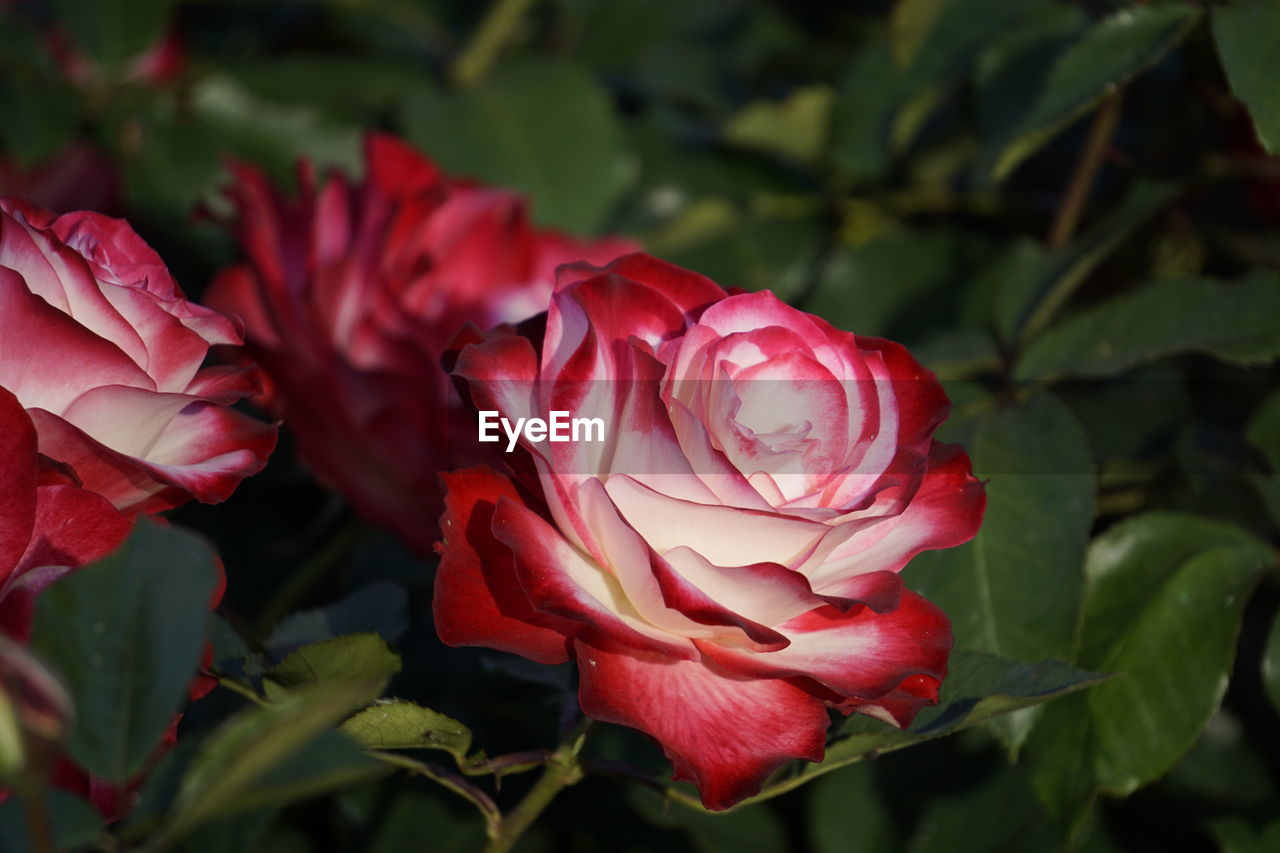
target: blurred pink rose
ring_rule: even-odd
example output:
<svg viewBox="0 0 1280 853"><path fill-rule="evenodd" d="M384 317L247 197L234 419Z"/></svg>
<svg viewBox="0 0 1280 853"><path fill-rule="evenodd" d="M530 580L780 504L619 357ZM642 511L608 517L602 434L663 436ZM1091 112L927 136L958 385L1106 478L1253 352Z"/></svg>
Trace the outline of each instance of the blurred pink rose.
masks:
<svg viewBox="0 0 1280 853"><path fill-rule="evenodd" d="M335 173L319 184L307 163L300 164L298 198L282 197L259 170L240 164L231 196L240 213L239 236L250 262L222 272L209 292L210 305L245 318L250 353L267 373L270 407L293 430L303 461L330 487L344 494L365 517L391 529L419 552L427 552L437 537L434 521L440 509L439 471L476 458L474 423L449 428L462 409L439 362L447 341L467 323L487 327L500 322L522 320L545 309L558 264L579 260L605 262L635 247L618 237L587 241L534 227L518 194L446 176L432 162L396 138L374 134L366 138L366 174L358 185Z"/></svg>
<svg viewBox="0 0 1280 853"><path fill-rule="evenodd" d="M119 81L153 87L160 87L180 77L186 70L188 63L188 52L183 40L175 30L170 30L124 64ZM63 30L50 29L46 37L47 49L70 82L82 88L91 88L107 82L104 69L90 56L78 47Z"/></svg>

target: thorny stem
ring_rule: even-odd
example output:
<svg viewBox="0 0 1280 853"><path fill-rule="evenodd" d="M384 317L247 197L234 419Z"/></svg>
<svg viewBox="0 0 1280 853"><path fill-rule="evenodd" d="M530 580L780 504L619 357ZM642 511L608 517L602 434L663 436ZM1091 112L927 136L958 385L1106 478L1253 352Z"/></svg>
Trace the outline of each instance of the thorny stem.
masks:
<svg viewBox="0 0 1280 853"><path fill-rule="evenodd" d="M486 825L486 832L492 837L501 820L501 815L497 807L485 792L464 778L432 764L387 751L373 751L369 754L386 763L408 770L433 780L473 803L481 813Z"/></svg>
<svg viewBox="0 0 1280 853"><path fill-rule="evenodd" d="M1122 102L1122 92L1116 91L1106 98L1095 114L1087 142L1075 169L1054 222L1047 238L1048 247L1053 250L1061 249L1069 242L1081 218L1091 190L1108 148L1120 115Z"/></svg>
<svg viewBox="0 0 1280 853"><path fill-rule="evenodd" d="M578 782L583 777L583 768L579 757L591 720L584 718L575 728L550 758L542 775L517 806L505 815L495 826L491 826L490 839L484 853L507 853L524 833L563 789Z"/></svg>
<svg viewBox="0 0 1280 853"><path fill-rule="evenodd" d="M450 70L450 75L455 85L462 89L480 82L532 4L533 0L496 0L463 51L454 62Z"/></svg>

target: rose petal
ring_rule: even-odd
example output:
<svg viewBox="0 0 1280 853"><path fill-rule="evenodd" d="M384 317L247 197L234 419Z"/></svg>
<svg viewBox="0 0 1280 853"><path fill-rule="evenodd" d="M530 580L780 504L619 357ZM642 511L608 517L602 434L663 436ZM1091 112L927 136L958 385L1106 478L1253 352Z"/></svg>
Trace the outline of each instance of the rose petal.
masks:
<svg viewBox="0 0 1280 853"><path fill-rule="evenodd" d="M617 579L589 560L569 543L556 529L517 500L501 498L493 519L493 531L498 540L510 547L515 557L517 576L535 610L580 622L593 633L629 647L651 651L682 659L697 658L692 642L654 627L643 619L629 600Z"/></svg>
<svg viewBox="0 0 1280 853"><path fill-rule="evenodd" d="M436 575L433 608L435 627L442 641L451 646L478 645L515 653L542 663L561 663L568 659L567 637L579 627L574 622L534 610L519 584L511 551L492 534L493 513L500 498L520 499L513 483L506 477L488 469L471 469L442 475L446 488L446 510L441 522L443 541L437 546L442 558Z"/></svg>
<svg viewBox="0 0 1280 853"><path fill-rule="evenodd" d="M6 580L17 565L30 540L35 520L37 477L37 451L36 434L30 419L15 396L0 386L0 465L0 585Z"/></svg>
<svg viewBox="0 0 1280 853"><path fill-rule="evenodd" d="M934 442L930 451L928 472L904 511L856 532L836 548L822 563L805 569L815 590L830 595L843 595L849 582L859 574L878 570L898 571L917 554L925 550L954 547L972 539L981 525L986 499L982 483L972 476L969 458L960 446Z"/></svg>
<svg viewBox="0 0 1280 853"><path fill-rule="evenodd" d="M704 806L719 811L759 792L770 774L791 759L822 760L828 718L822 701L784 680L754 679L733 674L708 661L677 661L660 655L626 651L580 639L574 645L581 676L579 695L583 711L592 718L635 728L657 739L675 768L674 779L697 783Z"/></svg>
<svg viewBox="0 0 1280 853"><path fill-rule="evenodd" d="M819 608L788 621L779 628L792 642L781 650L757 653L700 640L696 642L704 654L725 668L746 676L769 678L808 677L846 698L876 699L889 692L910 676L923 674L940 680L945 674L946 662L953 643L949 620L942 611L917 594L905 590L896 609L880 614L867 607L856 607L844 613L832 605Z"/></svg>
<svg viewBox="0 0 1280 853"><path fill-rule="evenodd" d="M623 516L654 550L663 555L679 546L687 546L714 564L722 566L744 566L762 562L773 562L788 566L798 564L816 547L829 528L821 524L771 513L700 504L676 499L656 492L629 476L619 474L608 478L606 489Z"/></svg>

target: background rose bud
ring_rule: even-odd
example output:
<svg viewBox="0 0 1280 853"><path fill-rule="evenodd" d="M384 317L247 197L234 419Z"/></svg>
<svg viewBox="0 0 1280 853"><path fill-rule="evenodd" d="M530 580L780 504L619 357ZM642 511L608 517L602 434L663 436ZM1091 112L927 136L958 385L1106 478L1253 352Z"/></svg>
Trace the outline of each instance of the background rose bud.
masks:
<svg viewBox="0 0 1280 853"><path fill-rule="evenodd" d="M52 210L105 210L115 206L120 185L117 167L95 144L85 140L77 140L44 161L28 167L22 167L11 159L0 157L0 196L17 196Z"/></svg>
<svg viewBox="0 0 1280 853"><path fill-rule="evenodd" d="M576 658L581 673L580 700L587 715L640 729L660 741L680 777L697 783L707 807L722 809L758 791L768 774L790 758L821 759L830 708L862 712L902 726L936 698L953 639L943 612L903 586L897 572L919 551L962 544L976 534L986 501L963 450L931 439L950 407L938 382L897 343L845 333L762 292L729 296L711 280L643 255L630 255L600 270L583 264L564 268L540 342L503 330L461 350L454 374L468 381L476 405L514 419L559 410L607 418L608 440L600 443L526 444L539 474L522 489L505 476L481 468L450 474L435 605L438 632L447 644L489 645L547 663Z"/></svg>
<svg viewBox="0 0 1280 853"><path fill-rule="evenodd" d="M604 262L635 248L616 237L586 243L556 232L535 230L519 195L444 176L434 164L395 138L374 134L366 139L366 176L358 185L335 173L319 186L306 163L299 170L300 196L291 200L275 192L261 171L238 165L231 196L240 214L239 235L250 262L223 272L212 286L210 304L245 318L250 354L261 363L269 379L270 407L292 427L303 460L327 485L343 493L366 518L390 528L418 551L427 551L437 536L433 523L440 501L437 471L474 459L474 418L462 415L439 361L448 340L468 322L482 327L524 319L546 308L557 264L582 259Z"/></svg>
<svg viewBox="0 0 1280 853"><path fill-rule="evenodd" d="M154 87L161 86L181 76L187 68L188 58L185 43L175 30L169 30L140 52L129 59L118 73L118 82L131 83ZM47 31L46 40L48 51L69 81L81 88L90 89L113 81L108 73L93 57L78 47L65 31L54 28Z"/></svg>
<svg viewBox="0 0 1280 853"><path fill-rule="evenodd" d="M232 410L229 405L259 389L253 369L201 368L211 346L240 343L240 332L229 318L187 301L158 257L125 222L86 212L58 216L10 199L0 201L0 385L18 398L35 424L41 453L61 463L78 483L128 514L169 508L192 498L211 503L225 499L245 476L260 470L275 442L275 429Z"/></svg>
<svg viewBox="0 0 1280 853"><path fill-rule="evenodd" d="M0 635L0 778L19 788L39 786L49 775L72 720L74 711L70 698L60 683L25 648Z"/></svg>

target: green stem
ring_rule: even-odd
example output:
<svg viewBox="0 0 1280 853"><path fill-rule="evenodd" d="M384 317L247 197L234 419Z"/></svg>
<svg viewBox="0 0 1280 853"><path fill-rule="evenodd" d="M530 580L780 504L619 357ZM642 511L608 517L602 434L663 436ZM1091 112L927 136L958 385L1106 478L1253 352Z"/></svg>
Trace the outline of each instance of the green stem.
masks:
<svg viewBox="0 0 1280 853"><path fill-rule="evenodd" d="M563 789L578 782L583 777L583 768L578 756L584 742L591 720L584 718L550 758L542 775L517 806L505 815L492 831L485 853L507 853L524 833Z"/></svg>
<svg viewBox="0 0 1280 853"><path fill-rule="evenodd" d="M252 687L241 682L233 677L220 673L215 672L219 685L248 699L258 705L265 705L265 700Z"/></svg>
<svg viewBox="0 0 1280 853"><path fill-rule="evenodd" d="M1055 250L1063 248L1069 241L1082 215L1096 176L1101 167L1121 112L1122 92L1115 92L1106 98L1094 116L1087 142L1065 193L1060 207L1047 239L1048 248Z"/></svg>
<svg viewBox="0 0 1280 853"><path fill-rule="evenodd" d="M502 818L498 808L487 794L464 778L434 765L395 753L377 750L369 752L372 756L389 764L417 773L438 783L471 802L481 814L486 824L486 832L492 838L496 832Z"/></svg>
<svg viewBox="0 0 1280 853"><path fill-rule="evenodd" d="M450 75L455 85L460 88L466 88L481 81L505 44L511 37L533 0L496 0L465 48L452 65Z"/></svg>
<svg viewBox="0 0 1280 853"><path fill-rule="evenodd" d="M26 815L29 838L34 853L56 853L52 822L42 791L38 790L27 794L22 797Z"/></svg>

